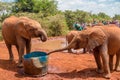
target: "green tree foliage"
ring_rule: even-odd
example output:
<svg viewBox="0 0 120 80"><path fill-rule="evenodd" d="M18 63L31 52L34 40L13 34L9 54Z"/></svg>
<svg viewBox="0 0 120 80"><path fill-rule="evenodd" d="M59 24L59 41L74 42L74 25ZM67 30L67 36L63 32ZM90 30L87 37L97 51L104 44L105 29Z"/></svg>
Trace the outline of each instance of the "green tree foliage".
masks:
<svg viewBox="0 0 120 80"><path fill-rule="evenodd" d="M1 25L4 19L8 17L10 15L12 6L15 4L12 3L0 2L0 32L1 30ZM1 33L0 36L0 41L2 37L1 38Z"/></svg>
<svg viewBox="0 0 120 80"><path fill-rule="evenodd" d="M0 41L3 40L2 34L1 33L1 29L0 31Z"/></svg>
<svg viewBox="0 0 120 80"><path fill-rule="evenodd" d="M70 30L74 28L72 27L74 22L85 23L92 23L95 19L97 22L100 21L105 20L106 21L111 20L111 17L107 15L106 14L101 12L97 14L92 14L89 12L87 12L80 10L73 11L67 10L63 13L65 14L67 24ZM118 16L117 15L117 17L118 17Z"/></svg>
<svg viewBox="0 0 120 80"><path fill-rule="evenodd" d="M5 18L9 16L11 12L11 9L14 4L12 3L0 2L0 22L2 22Z"/></svg>
<svg viewBox="0 0 120 80"><path fill-rule="evenodd" d="M86 22L90 23L88 22L92 22L92 18L90 13L84 11L78 10L74 11L66 10L64 13L66 18L67 24L69 28L69 29L73 29L73 27L72 27L74 22L85 23Z"/></svg>
<svg viewBox="0 0 120 80"><path fill-rule="evenodd" d="M95 20L99 19L98 15L96 14L91 14L92 19Z"/></svg>
<svg viewBox="0 0 120 80"><path fill-rule="evenodd" d="M81 22L79 23L91 22L92 18L91 19L91 14L87 12L81 10L77 10L75 13L76 15L77 21Z"/></svg>
<svg viewBox="0 0 120 80"><path fill-rule="evenodd" d="M120 15L118 15L116 14L113 18L113 20L120 20Z"/></svg>
<svg viewBox="0 0 120 80"><path fill-rule="evenodd" d="M69 29L74 29L72 27L73 23L77 20L76 19L74 12L69 10L66 10L64 13L66 20L67 26L68 24Z"/></svg>
<svg viewBox="0 0 120 80"><path fill-rule="evenodd" d="M57 9L57 2L54 0L17 0L17 1L14 7L13 8L13 12L17 12L15 13L22 12L30 12L39 13L39 12L43 13L44 16L47 17L45 16L55 15L56 14L58 10Z"/></svg>
<svg viewBox="0 0 120 80"><path fill-rule="evenodd" d="M65 20L65 16L61 14L58 14L54 16L50 16L43 19L45 20L42 20L41 24L42 22L42 26L44 26L48 34L48 36L58 36L66 34L68 32L68 28Z"/></svg>
<svg viewBox="0 0 120 80"><path fill-rule="evenodd" d="M45 16L51 15L52 13L52 15L56 14L58 10L57 9L57 2L54 0L33 0L34 4L33 11L36 12L40 12L44 13Z"/></svg>
<svg viewBox="0 0 120 80"><path fill-rule="evenodd" d="M101 12L97 14L99 15L98 16L99 20L110 20L111 19L110 16L109 16L102 12Z"/></svg>
<svg viewBox="0 0 120 80"><path fill-rule="evenodd" d="M18 12L32 12L33 10L33 5L34 5L32 0L17 0L14 6L13 7L12 11L17 13Z"/></svg>
<svg viewBox="0 0 120 80"><path fill-rule="evenodd" d="M2 13L4 14L0 15L0 22L3 22L4 19L10 16L9 14Z"/></svg>
<svg viewBox="0 0 120 80"><path fill-rule="evenodd" d="M15 5L12 3L0 2L0 12L2 13L6 12L10 12L12 5Z"/></svg>

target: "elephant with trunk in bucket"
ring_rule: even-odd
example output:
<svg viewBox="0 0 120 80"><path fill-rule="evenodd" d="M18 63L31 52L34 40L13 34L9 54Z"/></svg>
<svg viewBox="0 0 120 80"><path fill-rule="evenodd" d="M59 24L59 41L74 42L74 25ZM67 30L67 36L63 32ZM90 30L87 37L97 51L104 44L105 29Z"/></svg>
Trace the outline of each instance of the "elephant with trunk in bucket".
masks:
<svg viewBox="0 0 120 80"><path fill-rule="evenodd" d="M116 27L118 26L112 25L109 25L105 26L96 26L92 28L87 29L79 32L79 34L75 36L69 44L69 45L61 49L59 49L49 52L48 54L55 52L66 50L70 49L71 48L87 48L87 50L88 50L92 49L93 51L94 57L96 62L97 68L97 72L102 73L104 72L104 74L103 74L105 78L110 78L111 74L110 73L110 69L112 72L113 68L113 56L116 55L116 60L115 69L116 71L120 71L120 43L119 45L120 41L120 28ZM102 59L102 63L101 61Z"/></svg>
<svg viewBox="0 0 120 80"><path fill-rule="evenodd" d="M47 40L47 36L46 32L42 29L41 25L36 21L26 17L18 17L12 16L7 18L3 21L2 26L2 34L7 47L9 52L9 59L12 60L14 59L12 49L11 50L12 45L15 45L17 49L19 57L18 66L18 67L22 67L22 57L24 54L24 48L26 48L26 53L30 53L31 49L31 38L40 37L41 39L41 41L45 42Z"/></svg>

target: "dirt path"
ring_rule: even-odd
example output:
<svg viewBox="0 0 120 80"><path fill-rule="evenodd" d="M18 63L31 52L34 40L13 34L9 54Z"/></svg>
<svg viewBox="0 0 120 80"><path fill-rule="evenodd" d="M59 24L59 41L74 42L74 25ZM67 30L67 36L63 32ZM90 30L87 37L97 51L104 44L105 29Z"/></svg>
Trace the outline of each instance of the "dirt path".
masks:
<svg viewBox="0 0 120 80"><path fill-rule="evenodd" d="M73 54L62 52L58 52L54 53L49 56L48 69L48 74L42 77L36 77L38 78L33 77L23 74L22 69L20 69L16 67L18 59L18 55L16 50L14 46L13 48L15 60L12 62L11 63L8 59L9 57L7 49L4 43L5 42L0 42L0 80L105 80L102 76L102 74L100 74L96 73L95 68L96 70L96 65L92 54L77 54L79 55ZM52 38L47 41L48 42L43 43L41 42L37 39L33 39L32 42L32 51L36 51L36 50L40 51L44 51L47 52L51 50L59 48L65 45L62 44L65 44L65 39L63 38L59 38L59 37L57 38ZM112 73L111 74L111 80L120 80L120 72L114 72Z"/></svg>

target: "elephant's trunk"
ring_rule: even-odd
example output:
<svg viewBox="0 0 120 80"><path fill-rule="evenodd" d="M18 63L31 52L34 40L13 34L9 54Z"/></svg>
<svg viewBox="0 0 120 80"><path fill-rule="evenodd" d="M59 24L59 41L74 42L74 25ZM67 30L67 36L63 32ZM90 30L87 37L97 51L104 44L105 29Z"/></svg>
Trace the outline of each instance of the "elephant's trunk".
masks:
<svg viewBox="0 0 120 80"><path fill-rule="evenodd" d="M55 52L63 51L64 50L68 50L70 48L66 47L64 48L58 49L48 52L48 54L54 53Z"/></svg>
<svg viewBox="0 0 120 80"><path fill-rule="evenodd" d="M47 35L45 31L43 30L41 30L40 33L40 37L43 42L45 42L47 39Z"/></svg>
<svg viewBox="0 0 120 80"><path fill-rule="evenodd" d="M61 51L70 49L75 47L76 45L75 46L76 42L76 37L74 37L70 43L65 47L60 49L58 49L48 52L48 54L51 54L52 53Z"/></svg>

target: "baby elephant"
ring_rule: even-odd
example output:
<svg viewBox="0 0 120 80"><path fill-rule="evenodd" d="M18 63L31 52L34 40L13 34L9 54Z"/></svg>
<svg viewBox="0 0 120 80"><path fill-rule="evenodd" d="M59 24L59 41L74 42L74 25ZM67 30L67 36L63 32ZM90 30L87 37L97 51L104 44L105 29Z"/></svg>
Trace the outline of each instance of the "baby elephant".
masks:
<svg viewBox="0 0 120 80"><path fill-rule="evenodd" d="M30 53L31 49L31 38L40 37L43 42L47 40L47 36L46 32L42 29L40 24L36 21L26 17L18 17L20 18L13 16L10 17L5 19L2 24L2 34L7 47L9 52L10 60L13 60L14 59L13 54L11 47L13 45L15 45L17 49L19 56L19 58L18 67L22 67L22 57L24 54L24 49L26 46L26 53Z"/></svg>
<svg viewBox="0 0 120 80"><path fill-rule="evenodd" d="M97 68L97 70L99 73L104 72L103 75L106 78L110 78L111 76L110 70L111 72L113 69L113 58L115 54L116 56L116 60L115 69L116 71L120 71L120 43L119 45L120 41L120 28L116 27L118 26L112 25L106 25L104 26L95 26L93 27L79 32L78 35L75 36L69 44L69 45L61 49L54 50L48 53L49 54L55 52L66 50L73 48L87 48L87 50L93 50L93 54L96 62Z"/></svg>
<svg viewBox="0 0 120 80"><path fill-rule="evenodd" d="M75 36L79 34L80 31L72 30L74 31L70 31L66 36L66 40L68 44L70 43ZM72 48L68 49L68 52L71 53L72 53ZM86 51L86 48L83 48L83 53L86 53L87 49ZM74 49L79 49L79 47L75 46L77 47L73 48Z"/></svg>

